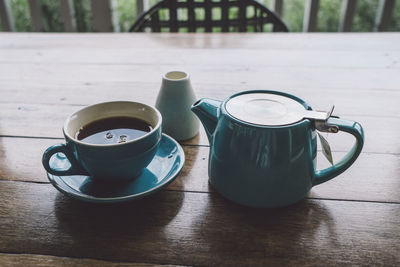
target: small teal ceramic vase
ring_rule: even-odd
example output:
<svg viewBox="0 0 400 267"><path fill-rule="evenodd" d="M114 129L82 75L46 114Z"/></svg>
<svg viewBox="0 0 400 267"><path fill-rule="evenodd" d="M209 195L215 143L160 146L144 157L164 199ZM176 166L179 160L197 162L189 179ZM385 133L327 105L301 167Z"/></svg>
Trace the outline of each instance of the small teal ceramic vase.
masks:
<svg viewBox="0 0 400 267"><path fill-rule="evenodd" d="M191 85L189 73L181 71L171 71L163 75L161 87L157 97L155 105L162 115L163 119L163 132L172 137L176 140L179 141L187 140L196 136L199 130L200 123L196 116L191 111L191 106L196 100L195 93Z"/></svg>
<svg viewBox="0 0 400 267"><path fill-rule="evenodd" d="M359 123L332 117L327 113L322 113L314 111L302 100L292 95L274 91L246 91L234 95L224 101L201 99L192 106L192 111L198 116L204 127L210 143L209 166L208 170L210 183L223 196L233 201L247 206L275 208L290 205L304 198L312 187L327 181L344 172L356 160L362 149L364 141L363 129ZM316 126L322 130L334 132L341 131L347 132L355 136L356 142L346 156L337 163L326 169L316 171L315 162L317 147Z"/></svg>

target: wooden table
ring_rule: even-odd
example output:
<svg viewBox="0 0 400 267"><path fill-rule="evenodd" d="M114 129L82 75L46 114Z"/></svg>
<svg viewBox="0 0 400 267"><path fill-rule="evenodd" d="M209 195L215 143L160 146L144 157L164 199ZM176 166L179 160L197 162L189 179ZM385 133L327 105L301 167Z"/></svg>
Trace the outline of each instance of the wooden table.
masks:
<svg viewBox="0 0 400 267"><path fill-rule="evenodd" d="M208 266L289 265L400 265L400 34L212 34L16 34L0 33L0 265L112 265L119 262L128 265L162 264ZM163 72L182 68L190 73L197 97L225 98L236 92L251 89L266 89L281 90L302 97L315 108L325 110L336 104L336 115L358 121L364 126L366 138L362 154L350 169L338 177L312 189L307 199L290 207L274 210L252 209L233 204L214 192L207 180L208 143L203 128L196 138L182 143L186 156L186 164L178 178L164 190L148 198L119 205L93 205L72 200L58 192L48 181L41 163L42 152L49 146L63 141L61 128L66 117L83 106L109 100L130 100L154 104ZM349 148L354 140L346 134L324 135L331 143L335 159L339 159ZM318 167L327 166L327 161L320 157Z"/></svg>

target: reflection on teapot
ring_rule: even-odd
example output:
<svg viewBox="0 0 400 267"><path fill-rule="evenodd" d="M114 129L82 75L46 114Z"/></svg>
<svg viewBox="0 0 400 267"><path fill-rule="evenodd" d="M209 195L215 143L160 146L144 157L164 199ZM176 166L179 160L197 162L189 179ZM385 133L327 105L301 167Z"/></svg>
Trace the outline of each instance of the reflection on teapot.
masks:
<svg viewBox="0 0 400 267"><path fill-rule="evenodd" d="M191 109L199 117L206 131L210 145L209 165L208 170L210 182L217 191L227 198L241 204L256 207L277 207L289 205L303 199L312 187L329 180L343 172L355 161L362 149L364 140L363 129L359 123L331 116L331 112L314 111L303 100L286 93L274 91L259 91L240 92L223 101L208 99L201 99L194 104ZM316 158L317 144L316 130L330 132L344 131L354 135L356 139L356 143L344 158L329 168L321 170L316 170L314 159Z"/></svg>

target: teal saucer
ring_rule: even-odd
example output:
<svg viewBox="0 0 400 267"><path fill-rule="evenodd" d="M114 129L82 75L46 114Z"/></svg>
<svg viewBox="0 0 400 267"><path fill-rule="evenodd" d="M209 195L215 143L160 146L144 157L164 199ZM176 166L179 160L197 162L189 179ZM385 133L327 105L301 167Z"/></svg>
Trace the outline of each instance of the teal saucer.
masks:
<svg viewBox="0 0 400 267"><path fill-rule="evenodd" d="M75 175L71 176L58 176L47 173L48 178L53 186L65 195L82 201L100 203L112 203L129 201L149 195L161 189L166 186L175 179L182 169L185 161L185 156L182 148L176 141L163 133L159 147L155 156L151 162L144 170L141 175L133 180L126 182L109 183L109 182L94 181L90 176ZM57 157L52 157L55 159L50 164L56 166L65 165L66 158Z"/></svg>

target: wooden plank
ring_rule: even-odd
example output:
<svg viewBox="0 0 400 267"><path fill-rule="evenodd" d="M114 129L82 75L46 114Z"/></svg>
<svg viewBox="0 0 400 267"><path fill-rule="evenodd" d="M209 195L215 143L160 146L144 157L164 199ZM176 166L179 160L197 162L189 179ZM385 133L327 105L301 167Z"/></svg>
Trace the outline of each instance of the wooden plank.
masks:
<svg viewBox="0 0 400 267"><path fill-rule="evenodd" d="M127 266L138 267L150 267L173 266L178 266L176 265L164 265L141 263L115 262L99 260L77 258L59 257L44 255L20 254L12 254L0 253L0 264L3 266L13 267L14 266L52 266L67 267L71 266L80 267L86 267L109 266L119 266L123 267Z"/></svg>
<svg viewBox="0 0 400 267"><path fill-rule="evenodd" d="M380 0L378 6L375 22L375 31L385 31L390 25L391 20L393 12L395 5L395 0Z"/></svg>
<svg viewBox="0 0 400 267"><path fill-rule="evenodd" d="M342 3L340 17L339 28L338 32L351 32L353 20L356 9L357 0L343 0Z"/></svg>
<svg viewBox="0 0 400 267"><path fill-rule="evenodd" d="M224 67L220 65L221 60L231 67L242 68L246 67L253 68L273 67L281 69L286 68L290 69L297 68L323 68L335 69L342 68L375 69L379 68L388 69L400 69L398 61L400 57L400 51L384 51L379 50L371 51L339 51L309 50L303 51L299 49L287 50L274 49L258 50L244 48L235 50L235 57L230 56L233 51L232 49L206 49L202 50L189 48L181 50L166 48L166 50L155 48L150 54L146 48L122 48L114 50L94 47L90 49L85 47L53 48L0 49L0 64L20 63L57 65L62 64L71 64L128 65L145 65L156 64L163 67L174 64L185 65L201 65L207 57L207 66L215 67L220 66L220 71L224 71ZM259 60L260 56L269 60Z"/></svg>
<svg viewBox="0 0 400 267"><path fill-rule="evenodd" d="M58 104L50 105L28 104L2 103L0 106L1 113L0 120L0 134L4 136L27 136L42 137L61 138L63 137L61 129L64 121L69 115L83 107L82 106ZM366 133L366 140L364 148L364 152L385 153L400 153L400 141L397 134L400 130L400 117L367 116L335 112L343 118L358 121L362 124ZM353 140L350 135L340 133L329 135L329 140L337 151L346 151L352 143ZM196 138L187 143L191 144L207 145L208 141L202 130L200 138ZM132 96L131 97L119 98L119 100L137 101L152 105L154 102ZM104 101L117 100L114 98L108 99L104 95ZM388 104L389 110L396 110L397 107L392 107ZM397 101L398 97L391 101ZM94 101L93 104L101 101ZM65 96L60 95L61 99ZM383 138L375 138L378 136ZM362 105L359 109L362 110Z"/></svg>
<svg viewBox="0 0 400 267"><path fill-rule="evenodd" d="M362 153L353 166L348 170L333 180L315 187L311 191L309 197L313 198L334 199L361 201L369 201L392 202L400 203L400 193L397 186L400 173L400 169L397 163L400 159L400 154L388 154ZM62 143L62 139L57 140L26 138L16 138L0 137L0 180L27 181L33 182L48 183L45 171L42 166L41 161L41 157L45 149L55 144ZM187 146L183 146L186 158L185 165L181 173L175 181L168 186L167 190L201 192L213 192L212 187L208 183L208 167L209 147ZM317 169L327 168L329 164L319 151L317 162ZM334 152L333 155L335 162L344 156L344 152ZM26 157L21 157L21 150L26 155L31 155L30 160L26 160Z"/></svg>
<svg viewBox="0 0 400 267"><path fill-rule="evenodd" d="M60 2L60 6L61 10L62 18L64 26L64 31L67 32L75 32L76 30L76 21L75 17L74 4L73 0L61 0Z"/></svg>
<svg viewBox="0 0 400 267"><path fill-rule="evenodd" d="M11 114L18 104L22 110L26 104L28 109L45 110L49 105L75 105L82 106L102 102L116 100L127 100L144 102L153 106L161 83L156 81L158 74L148 76L151 81L105 81L101 82L89 81L49 81L41 83L37 81L0 81L2 96L0 100L0 108L7 114ZM324 84L312 83L303 87L300 80L296 86L295 81L283 83L279 86L279 81L273 81L267 86L262 85L263 80L250 83L231 83L225 84L217 82L211 83L202 82L200 77L194 78L197 72L193 76L192 83L198 99L206 97L223 100L235 93L244 90L260 89L279 90L295 95L303 99L315 109L326 110L332 105L336 105L335 114L349 118L356 115L361 119L365 117L399 117L399 111L400 107L396 105L400 96L400 91L395 89L391 90L383 88L370 88L366 89L346 87L323 88ZM137 88L142 88L140 93L133 91ZM356 93L358 101L352 101ZM74 110L70 106L67 110ZM114 89L111 93L109 87Z"/></svg>
<svg viewBox="0 0 400 267"><path fill-rule="evenodd" d="M3 31L7 31L14 32L15 30L14 18L12 13L9 0L0 0L0 16L2 29Z"/></svg>
<svg viewBox="0 0 400 267"><path fill-rule="evenodd" d="M26 33L11 34L2 32L0 35L0 49L39 49L71 48L72 47L86 49L107 48L109 53L112 50L108 49L112 44L113 50L124 49L128 49L132 50L140 48L145 49L151 49L152 53L161 49L168 51L175 50L196 49L197 53L202 51L199 49L222 49L221 51L232 49L239 50L244 49L261 50L265 51L270 49L284 51L298 50L301 48L302 52L317 51L323 52L330 51L334 51L338 52L349 51L357 52L362 51L366 52L379 50L388 53L395 51L400 51L400 46L396 44L400 42L400 33L380 33L378 39L376 33L366 33L360 34L356 33L348 34L316 33L293 33L289 34L283 33L246 35L241 33L220 34L216 33L212 35L199 33L195 36L176 33L143 35L139 33L123 34L124 33L114 34L112 39L108 34L95 33L81 33L77 35L69 33L51 33L30 35ZM268 60L260 60L262 63ZM333 61L331 63L335 64L337 62Z"/></svg>
<svg viewBox="0 0 400 267"><path fill-rule="evenodd" d="M225 38L200 35L190 38L174 35L130 36L116 35L118 40L110 40L109 35L96 35L79 38L75 35L26 35L0 34L0 136L0 201L0 250L9 259L12 254L28 253L20 256L21 262L43 261L29 258L34 254L87 259L95 264L138 262L208 266L287 265L374 265L400 266L400 217L400 205L398 188L400 145L398 135L400 122L397 53L400 49L392 42L400 39L398 34L384 34L378 38L368 34L343 36L311 35L278 37L231 35ZM212 190L207 181L208 144L203 131L184 146L187 161L181 175L164 190L148 198L120 205L90 205L71 200L56 191L47 181L40 160L44 148L63 139L42 139L43 136L61 137L61 126L66 116L85 105L105 100L128 99L153 104L159 85L159 75L177 64L191 73L197 95L222 99L235 92L245 89L271 89L286 90L281 86L290 86L288 91L305 99L318 109L336 101L337 114L360 121L364 125L366 136L365 148L359 158L350 169L338 177L313 189L306 200L287 208L275 210L260 210L244 208L225 200ZM263 59L265 47L288 54L280 66L277 56L270 64L244 59L260 51ZM341 135L330 135L335 160L343 156L351 140ZM291 61L303 60L301 52L323 59L308 60L306 66L289 67ZM7 133L15 132L27 138L3 137ZM22 54L14 60L11 56L1 57L8 52ZM111 50L121 52L108 56L101 56ZM238 55L236 64L229 56L233 53ZM327 166L324 160L318 157L319 166ZM290 54L294 43L301 48ZM204 58L211 64L203 68ZM122 61L124 55L134 59ZM348 56L347 62L338 62ZM369 53L370 59L361 58ZM69 59L75 53L77 59Z"/></svg>
<svg viewBox="0 0 400 267"><path fill-rule="evenodd" d="M361 95L363 91L381 90L382 92L391 91L398 91L400 80L398 68L340 68L318 67L290 67L238 65L221 67L218 63L214 65L197 65L189 62L180 64L180 68L191 74L193 85L204 84L211 88L226 87L231 86L230 90L216 93L221 94L241 91L247 89L271 89L290 92L296 88L307 88L317 94L325 93L334 94L334 90L351 90ZM0 80L5 83L14 84L19 86L31 83L50 84L73 83L90 84L106 83L110 84L127 83L142 84L151 83L156 84L155 90L159 90L159 82L161 74L169 72L174 66L166 64L155 68L151 65L129 64L19 64L0 64ZM219 59L230 56L225 54ZM306 100L311 101L306 94ZM110 97L114 95L109 92ZM370 107L377 110L378 108Z"/></svg>
<svg viewBox="0 0 400 267"><path fill-rule="evenodd" d="M55 97L53 105L18 103L1 103L0 108L2 116L0 116L0 134L5 135L18 136L55 137L62 138L61 126L66 117L86 105L66 105L62 103L68 100L69 95L61 94L59 95L52 95ZM399 153L398 138L397 134L399 125L398 107L393 104L399 99L397 94L392 94L385 98L376 98L374 101L374 96L379 97L379 92L367 94L368 92L359 97L359 101L364 100L372 105L375 103L387 103L382 105L382 113L389 112L393 112L393 117L378 116L362 114L363 110L367 111L363 104L352 106L352 94L344 94L350 98L346 101L339 96L340 92L337 93L339 101L325 102L326 105L313 106L319 110L324 109L326 110L329 104L336 103L336 114L343 118L352 119L360 122L363 126L367 135L367 141L364 148L365 152L394 153ZM100 102L116 100L124 100L137 101L153 105L155 100L147 95L141 96L134 94L106 95L89 100L84 104L94 104ZM330 140L335 143L337 150L342 151L346 150L353 141L344 134L330 135ZM194 144L207 145L208 142L202 131L200 138L192 140L190 143ZM311 98L312 90L310 94L310 99L306 98L309 103L314 103L318 99L323 99L323 94L318 98L315 97ZM91 90L91 94L84 94L85 99L90 99L90 95L99 94L103 94ZM36 95L45 95L45 91L38 91ZM384 136L386 138L376 139L376 136ZM213 96L214 98L225 99L225 98ZM204 95L198 94L199 99ZM304 95L295 94L303 98ZM89 86L86 90L92 89Z"/></svg>
<svg viewBox="0 0 400 267"><path fill-rule="evenodd" d="M110 0L91 0L91 6L93 21L93 28L95 32L112 32L113 30L113 25L112 12Z"/></svg>
<svg viewBox="0 0 400 267"><path fill-rule="evenodd" d="M44 27L43 19L42 15L41 6L40 0L28 0L29 7L30 11L31 20L33 25L33 31L38 32L42 32L45 30Z"/></svg>
<svg viewBox="0 0 400 267"><path fill-rule="evenodd" d="M280 17L282 17L283 13L283 0L274 0L274 13Z"/></svg>
<svg viewBox="0 0 400 267"><path fill-rule="evenodd" d="M400 154L382 154L362 153L355 163L344 173L325 183L315 187L311 191L308 198L335 199L342 199L358 201L372 201L396 203L400 203L400 194L389 188L398 186L398 178L400 174L400 168L398 164L400 158ZM331 166L329 162L325 159L321 151L318 154L318 169L323 169ZM341 152L333 152L334 163L344 157L345 153Z"/></svg>
<svg viewBox="0 0 400 267"><path fill-rule="evenodd" d="M162 191L152 197L120 205L90 205L71 200L63 196L48 184L40 184L9 182L1 181L0 186L0 214L1 228L0 250L9 253L47 254L64 257L86 258L117 261L134 261L170 264L218 266L271 265L277 266L313 264L317 266L350 265L377 265L394 266L400 264L399 250L400 226L400 205L394 204L364 203L341 201L306 200L287 208L275 210L250 209L233 204L216 194Z"/></svg>
<svg viewBox="0 0 400 267"><path fill-rule="evenodd" d="M319 0L307 0L305 6L304 16L303 21L303 32L314 32L316 31L317 21L317 15L319 7Z"/></svg>

